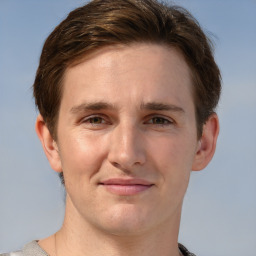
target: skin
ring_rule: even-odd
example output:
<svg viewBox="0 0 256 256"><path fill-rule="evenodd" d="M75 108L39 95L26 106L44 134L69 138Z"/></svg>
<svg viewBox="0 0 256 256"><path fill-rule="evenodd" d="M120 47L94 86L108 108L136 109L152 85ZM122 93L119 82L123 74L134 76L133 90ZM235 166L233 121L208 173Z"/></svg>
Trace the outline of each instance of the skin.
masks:
<svg viewBox="0 0 256 256"><path fill-rule="evenodd" d="M121 46L107 47L95 52L79 63L67 69L63 82L64 90L60 108L57 131L57 141L53 140L40 114L36 123L36 130L52 168L57 172L63 171L67 193L66 206L66 214L63 226L57 235L39 241L39 245L51 255L102 255L108 253L107 255L170 255L175 256L179 255L177 244L182 203L188 184L191 170L200 170L206 166L214 154L219 128L217 115L212 115L204 126L202 138L198 141L195 114L195 108L192 96L192 81L189 68L181 54L175 49L153 44L134 44L129 46Z"/></svg>

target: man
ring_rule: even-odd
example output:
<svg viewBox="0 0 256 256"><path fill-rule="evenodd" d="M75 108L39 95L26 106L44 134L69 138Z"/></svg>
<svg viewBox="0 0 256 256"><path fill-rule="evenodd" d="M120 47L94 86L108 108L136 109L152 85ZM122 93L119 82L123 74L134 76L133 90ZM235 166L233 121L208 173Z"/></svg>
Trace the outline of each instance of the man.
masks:
<svg viewBox="0 0 256 256"><path fill-rule="evenodd" d="M66 208L64 221L60 230L50 237L26 245L23 250L10 255L39 255L64 256L75 255L148 256L158 255L165 256L194 255L178 242L179 226L183 199L188 185L191 170L196 171L205 168L214 155L219 129L218 117L214 111L220 97L220 72L214 60L208 40L193 17L183 9L164 5L152 0L95 0L73 11L51 34L46 41L42 53L34 85L35 101L40 113L36 122L36 130L52 169L59 173L66 190Z"/></svg>

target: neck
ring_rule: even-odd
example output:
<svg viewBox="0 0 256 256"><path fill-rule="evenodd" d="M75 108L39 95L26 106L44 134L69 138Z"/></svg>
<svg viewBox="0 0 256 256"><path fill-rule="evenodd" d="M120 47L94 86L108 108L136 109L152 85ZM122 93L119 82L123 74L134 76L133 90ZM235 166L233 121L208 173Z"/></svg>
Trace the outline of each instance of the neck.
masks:
<svg viewBox="0 0 256 256"><path fill-rule="evenodd" d="M57 256L62 255L62 256L77 255L85 255L89 256L96 255L127 256L129 255L138 256L152 256L156 255L167 256L180 256L178 248L178 234L180 219L180 215L181 211L178 212L171 222L166 223L162 223L162 225L150 230L138 233L126 234L113 234L97 228L87 223L78 212L74 210L74 206L67 201L65 219L62 228L55 234L56 242Z"/></svg>

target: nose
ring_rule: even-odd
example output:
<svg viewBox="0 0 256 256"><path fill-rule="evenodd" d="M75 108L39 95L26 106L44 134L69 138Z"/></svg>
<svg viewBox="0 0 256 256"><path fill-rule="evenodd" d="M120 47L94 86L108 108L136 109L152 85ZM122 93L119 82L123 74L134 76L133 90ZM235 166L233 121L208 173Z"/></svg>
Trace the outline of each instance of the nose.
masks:
<svg viewBox="0 0 256 256"><path fill-rule="evenodd" d="M146 158L143 140L143 136L139 130L135 125L118 125L112 132L110 142L110 146L108 155L108 159L111 164L120 169L124 171L129 171L127 172L133 171L135 166L144 165Z"/></svg>

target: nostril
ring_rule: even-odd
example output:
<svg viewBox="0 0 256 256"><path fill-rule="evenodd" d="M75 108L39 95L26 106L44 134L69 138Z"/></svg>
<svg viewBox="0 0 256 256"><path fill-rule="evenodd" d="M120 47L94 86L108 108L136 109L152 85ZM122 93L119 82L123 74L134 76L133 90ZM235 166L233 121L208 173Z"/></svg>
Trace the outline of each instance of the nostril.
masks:
<svg viewBox="0 0 256 256"><path fill-rule="evenodd" d="M121 166L116 162L115 162L111 164L115 165L114 166L118 168L119 167Z"/></svg>

